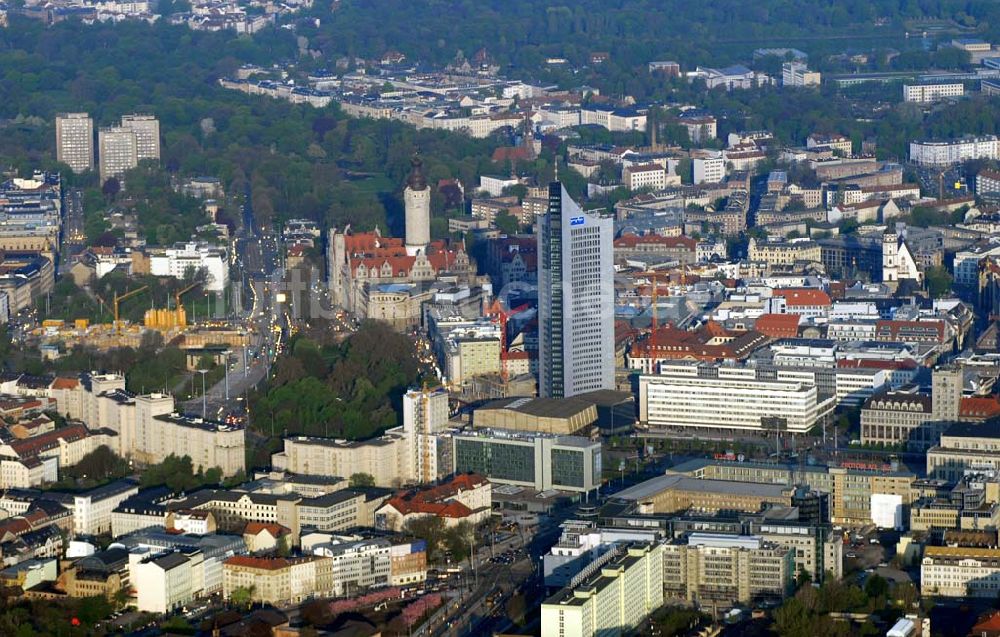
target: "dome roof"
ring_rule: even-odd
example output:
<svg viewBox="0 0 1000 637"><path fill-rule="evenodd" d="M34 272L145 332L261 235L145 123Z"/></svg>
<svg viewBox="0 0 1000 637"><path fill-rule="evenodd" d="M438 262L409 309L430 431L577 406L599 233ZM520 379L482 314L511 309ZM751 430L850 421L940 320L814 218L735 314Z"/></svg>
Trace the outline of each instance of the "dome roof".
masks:
<svg viewBox="0 0 1000 637"><path fill-rule="evenodd" d="M407 179L407 187L412 190L417 191L421 191L427 189L427 182L422 170L422 161L418 156L414 156L411 160L411 171Z"/></svg>

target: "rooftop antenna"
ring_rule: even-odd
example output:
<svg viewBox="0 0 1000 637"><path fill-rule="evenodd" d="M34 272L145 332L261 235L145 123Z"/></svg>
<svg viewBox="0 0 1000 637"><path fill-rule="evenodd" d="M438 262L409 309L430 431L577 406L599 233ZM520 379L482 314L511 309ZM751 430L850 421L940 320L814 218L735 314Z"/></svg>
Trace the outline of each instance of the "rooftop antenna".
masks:
<svg viewBox="0 0 1000 637"><path fill-rule="evenodd" d="M554 174L554 180L555 182L559 182L559 163L558 156L555 161Z"/></svg>

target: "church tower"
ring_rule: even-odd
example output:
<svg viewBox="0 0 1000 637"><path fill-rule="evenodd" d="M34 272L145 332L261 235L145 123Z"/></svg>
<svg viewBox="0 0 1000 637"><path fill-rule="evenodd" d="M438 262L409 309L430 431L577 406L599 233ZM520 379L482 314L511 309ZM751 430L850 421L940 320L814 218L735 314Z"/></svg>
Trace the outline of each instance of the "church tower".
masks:
<svg viewBox="0 0 1000 637"><path fill-rule="evenodd" d="M882 234L882 282L892 284L898 281L899 277L899 253L898 234L888 229Z"/></svg>
<svg viewBox="0 0 1000 637"><path fill-rule="evenodd" d="M426 249L430 241L430 192L424 175L422 171L422 162L416 155L411 161L411 171L407 179L407 184L404 190L405 220L405 243L407 254L413 256L426 253Z"/></svg>

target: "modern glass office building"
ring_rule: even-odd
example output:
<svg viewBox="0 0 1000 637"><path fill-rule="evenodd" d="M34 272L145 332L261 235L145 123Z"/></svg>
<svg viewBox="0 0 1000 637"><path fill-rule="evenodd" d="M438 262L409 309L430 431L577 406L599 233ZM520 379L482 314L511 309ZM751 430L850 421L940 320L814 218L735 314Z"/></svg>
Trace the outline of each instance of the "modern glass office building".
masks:
<svg viewBox="0 0 1000 637"><path fill-rule="evenodd" d="M599 486L601 477L601 442L577 436L561 436L505 430L480 429L459 433L452 437L455 472L475 472L487 477L492 482L523 486L542 491L553 489L576 492L586 492L594 490Z"/></svg>

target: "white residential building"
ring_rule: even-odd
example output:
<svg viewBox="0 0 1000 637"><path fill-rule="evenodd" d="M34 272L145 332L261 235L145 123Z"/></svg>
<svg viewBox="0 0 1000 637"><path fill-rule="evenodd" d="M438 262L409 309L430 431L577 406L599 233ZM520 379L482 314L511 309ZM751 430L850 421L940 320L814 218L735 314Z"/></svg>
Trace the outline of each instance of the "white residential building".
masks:
<svg viewBox="0 0 1000 637"><path fill-rule="evenodd" d="M1000 548L977 548L942 546L926 546L921 565L921 594L925 597L951 597L995 599L1000 588Z"/></svg>
<svg viewBox="0 0 1000 637"><path fill-rule="evenodd" d="M581 578L572 586L564 588L543 603L541 609L541 634L565 637L585 637L626 634L636 629L648 615L663 604L663 558L664 548L662 544L643 545L631 544L597 570Z"/></svg>
<svg viewBox="0 0 1000 637"><path fill-rule="evenodd" d="M693 184L712 183L718 183L724 180L726 175L726 163L724 158L720 157L711 157L707 158L696 158L692 160L693 168Z"/></svg>
<svg viewBox="0 0 1000 637"><path fill-rule="evenodd" d="M137 556L142 556L142 560L130 565L130 581L137 594L136 606L139 611L158 614L166 614L181 608L203 592L204 586L202 571L203 555L197 551L190 555L179 552L173 552L157 555L151 555L147 552L130 555L130 563Z"/></svg>
<svg viewBox="0 0 1000 637"><path fill-rule="evenodd" d="M73 496L73 517L74 533L78 535L100 535L111 531L112 512L126 499L138 493L138 483L122 480Z"/></svg>
<svg viewBox="0 0 1000 637"><path fill-rule="evenodd" d="M945 141L914 141L910 143L910 160L917 164L925 166L948 166L976 159L997 159L1000 155L998 151L998 138L994 134L977 137L967 137L960 139Z"/></svg>
<svg viewBox="0 0 1000 637"><path fill-rule="evenodd" d="M226 248L205 243L190 242L179 243L170 248L154 251L149 254L150 270L151 275L183 279L189 273L204 270L206 274L206 282L204 287L207 291L222 292L229 283L229 263Z"/></svg>
<svg viewBox="0 0 1000 637"><path fill-rule="evenodd" d="M655 191L665 190L669 182L673 185L680 185L680 179L672 175L662 166L658 164L645 164L627 167L623 171L623 182L629 190L649 189Z"/></svg>
<svg viewBox="0 0 1000 637"><path fill-rule="evenodd" d="M131 130L135 133L136 141L136 156L138 161L149 160L160 161L160 130L157 118L151 115L134 114L122 116L121 121L121 128Z"/></svg>

